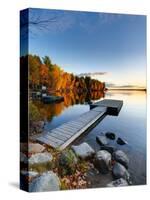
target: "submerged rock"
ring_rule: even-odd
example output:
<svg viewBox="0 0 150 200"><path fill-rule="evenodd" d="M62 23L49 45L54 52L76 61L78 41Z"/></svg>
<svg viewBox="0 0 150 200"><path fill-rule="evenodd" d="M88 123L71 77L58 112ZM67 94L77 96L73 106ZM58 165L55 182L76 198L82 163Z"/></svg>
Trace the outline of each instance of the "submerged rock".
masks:
<svg viewBox="0 0 150 200"><path fill-rule="evenodd" d="M126 179L124 180L129 180L130 175L129 174L129 173L125 167L121 164L117 162L116 162L113 167L112 172L114 177L118 179L121 178Z"/></svg>
<svg viewBox="0 0 150 200"><path fill-rule="evenodd" d="M96 167L99 171L100 172L104 174L108 173L111 165L111 155L108 151L104 150L101 150L97 152L95 156L95 165Z"/></svg>
<svg viewBox="0 0 150 200"><path fill-rule="evenodd" d="M74 144L72 147L73 152L74 151L76 155L82 159L86 159L92 157L95 153L95 152L92 147L88 144L84 142L84 143L81 144L76 146Z"/></svg>
<svg viewBox="0 0 150 200"><path fill-rule="evenodd" d="M129 164L129 159L125 153L121 150L118 150L114 152L113 155L114 159L118 162L125 166L127 169Z"/></svg>
<svg viewBox="0 0 150 200"><path fill-rule="evenodd" d="M38 192L49 191L53 191L60 190L60 183L59 179L57 175L51 171L50 171L46 173L45 173L42 175L36 178L30 183L29 187L29 191L32 192Z"/></svg>
<svg viewBox="0 0 150 200"><path fill-rule="evenodd" d="M51 154L46 152L44 153L38 153L31 155L31 157L29 159L29 163L30 165L37 164L41 164L46 163L52 161L53 158Z"/></svg>
<svg viewBox="0 0 150 200"><path fill-rule="evenodd" d="M115 147L111 146L101 146L101 150L105 150L112 154L114 153L115 149Z"/></svg>
<svg viewBox="0 0 150 200"><path fill-rule="evenodd" d="M28 149L29 153L39 153L43 152L46 148L40 144L38 143L29 143Z"/></svg>
<svg viewBox="0 0 150 200"><path fill-rule="evenodd" d="M128 186L128 182L124 179L122 178L120 178L107 184L107 187L115 187Z"/></svg>
<svg viewBox="0 0 150 200"><path fill-rule="evenodd" d="M117 143L117 144L122 145L128 144L126 143L128 142L124 140L119 137L118 136Z"/></svg>
<svg viewBox="0 0 150 200"><path fill-rule="evenodd" d="M58 160L59 168L58 166L61 175L70 175L74 172L75 172L76 169L77 159L73 151L71 150L67 150L69 151L62 152L59 157Z"/></svg>
<svg viewBox="0 0 150 200"><path fill-rule="evenodd" d="M99 144L104 146L108 144L108 142L106 136L100 135L95 137L97 138L96 139Z"/></svg>
<svg viewBox="0 0 150 200"><path fill-rule="evenodd" d="M115 137L115 133L110 132L106 132L105 134L107 138L112 139L110 140L115 140L116 136Z"/></svg>

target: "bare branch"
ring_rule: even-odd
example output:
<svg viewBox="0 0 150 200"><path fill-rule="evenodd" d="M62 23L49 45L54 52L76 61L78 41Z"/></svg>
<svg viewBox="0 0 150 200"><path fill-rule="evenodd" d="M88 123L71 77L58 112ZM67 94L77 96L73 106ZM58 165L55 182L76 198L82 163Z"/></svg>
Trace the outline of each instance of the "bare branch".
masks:
<svg viewBox="0 0 150 200"><path fill-rule="evenodd" d="M47 30L47 31L49 30L51 26L49 25L52 23L56 23L58 17L54 16L47 19L48 18L42 18L42 16L38 15L34 16L30 16L29 20L28 21L28 16L22 15L21 17L20 26L22 40L23 39L27 38L29 31L31 34L32 35L36 35L34 34L38 31L35 30Z"/></svg>

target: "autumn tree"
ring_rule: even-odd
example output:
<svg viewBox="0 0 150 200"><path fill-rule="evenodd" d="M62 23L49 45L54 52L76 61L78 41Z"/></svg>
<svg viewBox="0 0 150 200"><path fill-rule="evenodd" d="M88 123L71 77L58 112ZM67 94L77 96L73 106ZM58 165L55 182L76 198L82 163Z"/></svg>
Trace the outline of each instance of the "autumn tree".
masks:
<svg viewBox="0 0 150 200"><path fill-rule="evenodd" d="M49 84L49 71L48 67L44 64L41 64L39 73L40 77L40 84L43 85L48 86Z"/></svg>
<svg viewBox="0 0 150 200"><path fill-rule="evenodd" d="M34 55L28 55L29 75L29 84L31 89L35 89L39 88L43 85L47 86L48 90L51 92L55 92L59 91L63 92L68 91L73 91L81 93L85 91L103 91L105 88L105 83L100 82L99 80L93 79L90 76L80 77L71 73L65 72L61 67L56 64L53 64L51 60L48 56L43 57L41 61L40 56ZM23 56L20 61L22 62L25 60ZM22 65L23 66L26 64Z"/></svg>
<svg viewBox="0 0 150 200"><path fill-rule="evenodd" d="M40 79L39 74L40 67L42 63L40 57L35 55L34 56L30 55L28 57L29 75L29 81L32 88L36 88L37 85L39 85L39 77Z"/></svg>
<svg viewBox="0 0 150 200"><path fill-rule="evenodd" d="M46 56L42 58L44 64L48 67L49 67L50 71L52 68L52 64L51 59L47 56Z"/></svg>

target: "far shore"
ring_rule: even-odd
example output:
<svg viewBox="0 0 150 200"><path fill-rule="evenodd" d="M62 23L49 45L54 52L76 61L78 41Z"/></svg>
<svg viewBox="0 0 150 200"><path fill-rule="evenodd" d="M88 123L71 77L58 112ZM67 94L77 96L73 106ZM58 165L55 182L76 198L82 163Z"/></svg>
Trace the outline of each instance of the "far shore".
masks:
<svg viewBox="0 0 150 200"><path fill-rule="evenodd" d="M138 88L124 88L126 89L122 88L108 88L107 87L108 91L113 90L127 91L147 91L147 89L145 88L140 88L142 89Z"/></svg>

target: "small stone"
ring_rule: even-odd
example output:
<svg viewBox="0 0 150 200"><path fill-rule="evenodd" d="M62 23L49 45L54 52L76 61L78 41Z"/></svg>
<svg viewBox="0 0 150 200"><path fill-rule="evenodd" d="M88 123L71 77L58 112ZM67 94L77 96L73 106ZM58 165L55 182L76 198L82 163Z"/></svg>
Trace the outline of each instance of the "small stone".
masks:
<svg viewBox="0 0 150 200"><path fill-rule="evenodd" d="M120 178L107 184L107 187L117 187L128 186L128 182L124 179L122 178Z"/></svg>
<svg viewBox="0 0 150 200"><path fill-rule="evenodd" d="M76 146L74 145L71 147L73 151L74 151L76 155L82 159L86 159L92 157L95 153L95 152L92 147L88 144L84 142L84 143L81 144Z"/></svg>
<svg viewBox="0 0 150 200"><path fill-rule="evenodd" d="M117 139L117 144L122 145L128 144L126 143L128 142L120 138Z"/></svg>
<svg viewBox="0 0 150 200"><path fill-rule="evenodd" d="M105 136L101 135L100 136L96 136L96 138L97 142L104 146L108 144L107 138Z"/></svg>
<svg viewBox="0 0 150 200"><path fill-rule="evenodd" d="M116 136L115 137L115 133L110 132L106 132L105 134L107 138L112 139L110 140L115 140Z"/></svg>
<svg viewBox="0 0 150 200"><path fill-rule="evenodd" d="M37 164L41 164L46 163L52 161L53 158L51 154L46 152L44 153L40 153L32 154L30 158L29 159L29 163L30 165Z"/></svg>
<svg viewBox="0 0 150 200"><path fill-rule="evenodd" d="M60 182L58 177L54 172L50 171L46 173L45 173L42 175L34 179L33 180L30 184L29 187L29 192L36 192L51 191L55 191L60 190Z"/></svg>
<svg viewBox="0 0 150 200"><path fill-rule="evenodd" d="M129 180L130 175L129 174L129 173L126 168L122 165L120 163L116 162L113 167L112 172L114 177L118 179L121 178L126 179L124 180Z"/></svg>
<svg viewBox="0 0 150 200"><path fill-rule="evenodd" d="M114 152L113 155L114 159L118 162L125 166L127 169L129 164L129 159L125 153L121 150L118 150Z"/></svg>
<svg viewBox="0 0 150 200"><path fill-rule="evenodd" d="M95 156L95 165L96 167L99 171L100 172L103 174L104 174L108 173L111 165L111 155L108 151L104 150L101 150L97 152Z"/></svg>
<svg viewBox="0 0 150 200"><path fill-rule="evenodd" d="M40 144L36 143L29 143L29 145L28 149L29 153L39 153L43 152L46 148Z"/></svg>

